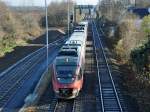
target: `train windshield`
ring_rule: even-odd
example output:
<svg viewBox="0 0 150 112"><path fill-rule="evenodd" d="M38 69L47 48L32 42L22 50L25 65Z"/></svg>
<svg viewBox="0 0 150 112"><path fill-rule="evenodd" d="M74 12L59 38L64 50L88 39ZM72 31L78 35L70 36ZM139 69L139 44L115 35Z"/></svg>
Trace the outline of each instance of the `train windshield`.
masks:
<svg viewBox="0 0 150 112"><path fill-rule="evenodd" d="M62 78L70 78L74 77L73 74L74 76L77 66L56 66L57 76L57 77Z"/></svg>
<svg viewBox="0 0 150 112"><path fill-rule="evenodd" d="M80 30L84 31L84 26L78 26L74 28L75 32L77 30Z"/></svg>
<svg viewBox="0 0 150 112"><path fill-rule="evenodd" d="M75 51L60 51L58 54L58 56L69 56L78 57L78 53Z"/></svg>
<svg viewBox="0 0 150 112"><path fill-rule="evenodd" d="M55 64L57 66L63 66L61 67L66 66L77 66L78 64L78 59L76 58L70 57L72 58L67 57L65 58L57 58Z"/></svg>
<svg viewBox="0 0 150 112"><path fill-rule="evenodd" d="M74 77L76 76L74 76L76 72L77 66L56 66L56 70L57 72L56 76L58 81L61 83L72 83L74 81Z"/></svg>

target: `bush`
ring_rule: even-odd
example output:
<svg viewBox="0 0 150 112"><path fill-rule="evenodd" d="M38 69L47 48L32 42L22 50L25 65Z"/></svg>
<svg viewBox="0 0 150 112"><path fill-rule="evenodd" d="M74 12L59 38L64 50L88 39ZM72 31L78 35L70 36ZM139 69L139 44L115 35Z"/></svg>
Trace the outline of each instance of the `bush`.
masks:
<svg viewBox="0 0 150 112"><path fill-rule="evenodd" d="M124 21L123 19L122 22L118 27L118 31L119 33L117 38L119 39L115 39L118 41L115 48L117 55L121 57L120 58L126 62L130 59L130 54L132 50L133 49L141 42L140 39L141 41L141 36L142 32L136 28L135 23L136 18L135 18L134 14L132 17L132 15L128 15L125 19L124 17Z"/></svg>
<svg viewBox="0 0 150 112"><path fill-rule="evenodd" d="M25 14L27 15L23 15L21 19L21 22L23 26L24 32L28 34L30 36L34 36L34 37L38 35L40 35L41 31L39 24L35 18L30 14Z"/></svg>
<svg viewBox="0 0 150 112"><path fill-rule="evenodd" d="M30 39L29 37L36 37L40 35L41 33L41 29L39 25L39 21L34 17L33 16L26 13L22 14L19 12L20 13L15 12L11 12L7 6L2 2L0 2L0 35L0 56L2 56L6 54L4 53L11 52L16 45L21 44L20 42L22 42L26 41Z"/></svg>
<svg viewBox="0 0 150 112"><path fill-rule="evenodd" d="M149 72L150 74L150 57L149 59L150 55L150 39L148 42L132 51L131 54L131 59L132 63L136 66L136 71L137 69L138 73L145 74L143 73Z"/></svg>
<svg viewBox="0 0 150 112"><path fill-rule="evenodd" d="M150 15L146 16L145 16L142 23L142 29L145 33L147 37L148 36L150 35Z"/></svg>
<svg viewBox="0 0 150 112"><path fill-rule="evenodd" d="M0 39L0 56L3 56L5 53L10 52L12 51L15 46L16 48L17 43L16 45L15 39L15 35L13 34L8 34L10 35L5 35L1 41Z"/></svg>

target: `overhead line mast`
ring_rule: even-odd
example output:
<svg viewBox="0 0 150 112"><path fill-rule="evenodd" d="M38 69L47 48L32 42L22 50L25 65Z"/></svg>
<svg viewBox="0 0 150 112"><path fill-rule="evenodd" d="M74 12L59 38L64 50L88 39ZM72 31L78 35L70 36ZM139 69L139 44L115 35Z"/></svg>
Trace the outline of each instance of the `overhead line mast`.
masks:
<svg viewBox="0 0 150 112"><path fill-rule="evenodd" d="M66 1L68 2L68 37L69 39L70 31L69 32L70 29L70 13L69 9L70 11L69 1L70 0Z"/></svg>
<svg viewBox="0 0 150 112"><path fill-rule="evenodd" d="M46 17L45 15L46 25L46 41L47 55L47 64L46 62L47 66L47 72L48 70L49 61L48 63L49 59L48 61L49 58L49 51L48 53L49 49L48 51L49 47L48 46L49 42L48 44L49 39L48 30L48 11L47 4L47 0L45 0L45 13Z"/></svg>

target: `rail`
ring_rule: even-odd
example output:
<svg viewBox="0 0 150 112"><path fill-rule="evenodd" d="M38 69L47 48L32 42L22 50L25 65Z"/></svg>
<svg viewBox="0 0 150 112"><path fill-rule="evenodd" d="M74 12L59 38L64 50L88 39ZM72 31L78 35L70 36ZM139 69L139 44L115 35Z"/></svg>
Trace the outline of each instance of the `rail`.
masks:
<svg viewBox="0 0 150 112"><path fill-rule="evenodd" d="M97 29L96 25L94 21L92 21L93 38L94 39L95 53L96 57L97 69L99 80L99 85L100 89L99 87L101 102L102 112L104 112L108 110L111 111L115 111L112 109L116 109L116 111L123 112L123 111L118 95L114 82L108 62L104 49L102 42ZM97 40L99 45L100 45L99 49L101 49L102 53L102 54L104 58L103 58L106 64L107 69L110 80L110 81L106 83L112 84L112 86L113 88L104 87L107 85L104 86L104 83L103 85L102 80L107 80L103 78L105 77L99 76L104 74L100 74L99 61L99 57L97 56L101 54L97 54L100 52L97 51L96 44L96 38ZM109 95L108 97L108 91L110 95L111 92L111 95L116 95L111 97ZM110 107L108 107L105 106L107 105L107 106L111 105ZM113 103L114 103L115 101L116 105L115 104L110 104ZM106 75L105 78L108 78ZM111 107L112 105L114 106L115 107ZM102 33L102 28L101 31ZM109 104L108 102L109 99ZM104 103L108 103L106 104Z"/></svg>

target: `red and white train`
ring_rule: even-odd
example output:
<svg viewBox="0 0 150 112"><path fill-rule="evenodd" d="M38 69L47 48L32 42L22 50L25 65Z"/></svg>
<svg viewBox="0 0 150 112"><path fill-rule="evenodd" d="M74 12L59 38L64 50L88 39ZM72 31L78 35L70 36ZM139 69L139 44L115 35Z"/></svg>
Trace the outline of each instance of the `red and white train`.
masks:
<svg viewBox="0 0 150 112"><path fill-rule="evenodd" d="M86 43L88 27L88 22L86 21L82 22L81 22L75 27L74 31L70 37L63 46L59 52L53 64L53 68L52 81L53 88L57 98L67 99L71 99L76 97L81 89L83 84L83 77L85 62L85 55Z"/></svg>

